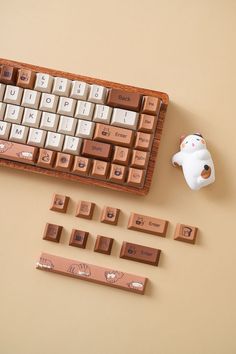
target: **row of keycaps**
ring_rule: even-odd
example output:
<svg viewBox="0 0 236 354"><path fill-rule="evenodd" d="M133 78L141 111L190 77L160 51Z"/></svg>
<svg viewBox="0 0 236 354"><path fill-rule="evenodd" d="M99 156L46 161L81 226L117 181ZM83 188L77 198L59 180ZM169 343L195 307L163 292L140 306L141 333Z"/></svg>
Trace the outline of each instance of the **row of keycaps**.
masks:
<svg viewBox="0 0 236 354"><path fill-rule="evenodd" d="M62 150L63 143L65 137L65 143L63 151L73 154L78 154L83 140L78 138L91 139L110 144L118 145L126 147L132 147L139 150L146 151L150 151L152 143L153 135L140 132L134 133L133 131L122 128L109 126L99 123L88 122L83 120L78 120L74 126L76 130L75 136L71 136L70 134L64 136L65 132L64 125L65 124L64 117L61 117L60 124L58 120L49 118L47 113L43 112L40 127L40 129L34 128L29 128L27 124L12 124L10 123L18 123L18 116L15 112L11 113L10 109L7 109L4 117L4 121L0 121L0 138L7 140L8 138L13 141L21 143L27 143L34 146L43 147L58 151ZM58 133L54 132L54 127L58 127ZM24 117L22 122L24 123Z"/></svg>
<svg viewBox="0 0 236 354"><path fill-rule="evenodd" d="M111 182L118 183L126 183L131 186L140 187L143 185L145 177L146 171L140 169L128 167L107 162L105 161L88 159L88 158L80 156L75 156L68 154L45 149L41 149L27 145L10 142L11 141L0 140L0 158L31 164L36 164L41 167L49 169L54 169L83 176L89 176L98 179L107 179Z"/></svg>
<svg viewBox="0 0 236 354"><path fill-rule="evenodd" d="M120 258L122 258L152 265L158 266L159 258L162 250L158 249L123 241L120 252ZM110 255L112 250L114 239L106 236L98 235L95 242L94 251L102 254ZM86 246L89 234L87 231L72 229L69 245L80 248L86 248ZM43 239L46 240L59 243L62 233L63 227L55 224L47 223L44 232Z"/></svg>
<svg viewBox="0 0 236 354"><path fill-rule="evenodd" d="M45 73L36 73L28 69L17 69L10 66L2 65L0 72L0 82L10 85L16 85L20 87L31 89L46 93L52 93L56 95L82 100L87 100L91 102L104 104L106 102L110 106L128 109L135 111L140 111L141 103L143 104L143 109L144 113L156 115L160 107L160 101L157 97L146 96L142 103L142 94L134 92L127 92L117 89L108 90L106 87L98 85L90 85L82 81L73 80L73 81L66 78L58 77L53 77Z"/></svg>
<svg viewBox="0 0 236 354"><path fill-rule="evenodd" d="M113 109L108 106L97 104L95 109L95 104L87 101L78 101L64 97L60 97L50 94L43 93L42 96L39 92L27 89L23 90L22 88L14 86L4 85L0 83L0 101L10 104L19 105L36 110L38 109L50 113L56 113L62 115L88 120L92 120L104 123L109 124L111 119L111 124L135 130L137 127L139 115L135 112L118 108ZM4 110L5 105L1 104L1 111ZM39 114L38 111L34 113ZM15 110L16 106L14 106Z"/></svg>

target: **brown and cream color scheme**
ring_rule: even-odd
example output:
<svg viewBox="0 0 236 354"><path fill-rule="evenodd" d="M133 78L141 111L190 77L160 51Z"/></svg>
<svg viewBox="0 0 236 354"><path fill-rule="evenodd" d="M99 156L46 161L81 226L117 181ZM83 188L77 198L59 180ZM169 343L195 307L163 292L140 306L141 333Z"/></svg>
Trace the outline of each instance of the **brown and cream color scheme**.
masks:
<svg viewBox="0 0 236 354"><path fill-rule="evenodd" d="M0 165L80 182L88 185L92 184L120 191L128 192L138 195L146 195L150 188L169 99L166 93L121 84L41 67L8 60L0 59ZM8 142L12 146L6 151L5 147Z"/></svg>

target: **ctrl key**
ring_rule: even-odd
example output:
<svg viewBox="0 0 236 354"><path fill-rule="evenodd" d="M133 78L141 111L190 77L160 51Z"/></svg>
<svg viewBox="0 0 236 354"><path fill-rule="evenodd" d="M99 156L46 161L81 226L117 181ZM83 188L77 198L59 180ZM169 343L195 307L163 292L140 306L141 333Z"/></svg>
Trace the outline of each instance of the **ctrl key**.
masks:
<svg viewBox="0 0 236 354"><path fill-rule="evenodd" d="M46 240L59 243L60 240L63 227L58 225L54 224L47 223L44 232L43 239Z"/></svg>

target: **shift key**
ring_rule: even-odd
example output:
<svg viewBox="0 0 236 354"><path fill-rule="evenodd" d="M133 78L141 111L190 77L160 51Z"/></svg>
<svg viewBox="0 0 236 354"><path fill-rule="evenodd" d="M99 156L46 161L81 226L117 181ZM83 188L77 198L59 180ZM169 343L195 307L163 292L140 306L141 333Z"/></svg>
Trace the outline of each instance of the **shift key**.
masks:
<svg viewBox="0 0 236 354"><path fill-rule="evenodd" d="M111 145L109 144L98 142L91 140L87 140L85 139L83 144L82 153L83 156L101 159L104 160L109 160L109 159L111 152Z"/></svg>
<svg viewBox="0 0 236 354"><path fill-rule="evenodd" d="M134 230L146 233L160 236L165 237L166 235L167 228L168 224L168 221L161 219L156 218L143 215L134 213L131 213L128 224L128 229Z"/></svg>
<svg viewBox="0 0 236 354"><path fill-rule="evenodd" d="M139 111L142 96L138 93L132 92L128 92L116 89L111 89L108 96L107 101L107 105L109 106L122 108L135 111Z"/></svg>
<svg viewBox="0 0 236 354"><path fill-rule="evenodd" d="M136 244L127 242L123 242L120 253L120 258L135 261L152 265L158 266L161 250L159 249L149 247Z"/></svg>

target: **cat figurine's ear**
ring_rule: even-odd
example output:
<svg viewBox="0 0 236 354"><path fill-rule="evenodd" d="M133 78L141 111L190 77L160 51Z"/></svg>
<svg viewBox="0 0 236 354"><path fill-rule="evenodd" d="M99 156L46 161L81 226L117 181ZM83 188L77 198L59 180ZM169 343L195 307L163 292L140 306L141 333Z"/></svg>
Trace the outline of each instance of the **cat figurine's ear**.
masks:
<svg viewBox="0 0 236 354"><path fill-rule="evenodd" d="M182 135L180 138L180 145L186 137L186 135Z"/></svg>
<svg viewBox="0 0 236 354"><path fill-rule="evenodd" d="M203 138L202 134L198 132L193 134L194 135L196 135L202 138Z"/></svg>

